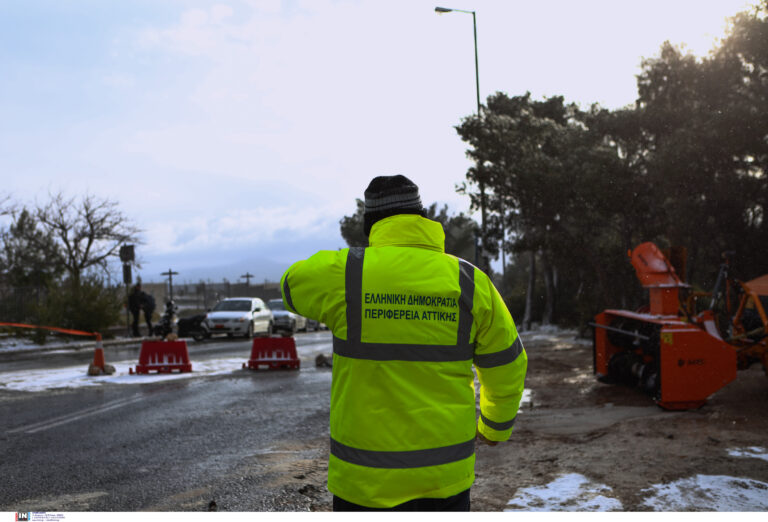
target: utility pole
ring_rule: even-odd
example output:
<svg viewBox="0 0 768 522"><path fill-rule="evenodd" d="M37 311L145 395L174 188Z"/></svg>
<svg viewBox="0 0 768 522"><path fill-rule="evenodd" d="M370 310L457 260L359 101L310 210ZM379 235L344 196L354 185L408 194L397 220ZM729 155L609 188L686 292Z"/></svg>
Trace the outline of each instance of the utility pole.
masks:
<svg viewBox="0 0 768 522"><path fill-rule="evenodd" d="M240 278L245 278L246 280L246 287L249 287L250 279L254 277L256 277L248 272L246 272L246 274L240 276Z"/></svg>
<svg viewBox="0 0 768 522"><path fill-rule="evenodd" d="M159 275L168 276L169 280L169 301L173 301L173 295L172 276L174 275L178 275L178 272L175 272L170 269L166 272L162 273Z"/></svg>

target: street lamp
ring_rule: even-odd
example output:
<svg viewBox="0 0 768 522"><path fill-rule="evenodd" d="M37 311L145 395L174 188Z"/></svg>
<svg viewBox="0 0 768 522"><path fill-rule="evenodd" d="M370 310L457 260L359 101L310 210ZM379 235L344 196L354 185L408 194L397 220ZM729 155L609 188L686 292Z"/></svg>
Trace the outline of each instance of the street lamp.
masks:
<svg viewBox="0 0 768 522"><path fill-rule="evenodd" d="M477 113L479 117L481 107L480 103L479 84L479 70L478 61L477 40L476 17L476 12L442 7L435 7L435 12L442 14L453 12L459 12L471 14L473 18L474 41L475 59L476 85L476 93Z"/></svg>
<svg viewBox="0 0 768 522"><path fill-rule="evenodd" d="M473 20L474 40L475 62L476 84L476 92L477 114L479 118L481 114L481 109L479 87L479 72L478 59L477 40L476 17L476 12L458 9L439 7L435 7L435 12L439 14L444 14L452 12L459 12L473 15ZM480 201L481 211L481 233L483 242L486 234L486 207L485 184L482 178L482 167L479 160L477 165L478 177L478 184L481 195ZM482 266L484 270L488 271L488 266ZM485 256L482 256L483 261L483 265L485 265Z"/></svg>

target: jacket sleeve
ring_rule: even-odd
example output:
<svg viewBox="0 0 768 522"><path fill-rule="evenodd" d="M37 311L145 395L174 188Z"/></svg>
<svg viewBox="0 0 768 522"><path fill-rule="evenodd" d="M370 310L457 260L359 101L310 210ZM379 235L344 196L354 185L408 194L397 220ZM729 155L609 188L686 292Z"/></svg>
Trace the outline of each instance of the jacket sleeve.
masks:
<svg viewBox="0 0 768 522"><path fill-rule="evenodd" d="M284 274L281 279L281 289L283 301L286 308L300 315L325 323L332 331L336 332L339 324L345 324L344 275L347 249L340 251L320 251L308 259L294 263Z"/></svg>
<svg viewBox="0 0 768 522"><path fill-rule="evenodd" d="M480 416L478 420L478 431L490 441L505 441L510 437L524 389L524 383L527 367L527 356L510 313L498 292L488 277L476 268L477 283L475 287L475 302L473 309L476 330L474 363L480 384Z"/></svg>

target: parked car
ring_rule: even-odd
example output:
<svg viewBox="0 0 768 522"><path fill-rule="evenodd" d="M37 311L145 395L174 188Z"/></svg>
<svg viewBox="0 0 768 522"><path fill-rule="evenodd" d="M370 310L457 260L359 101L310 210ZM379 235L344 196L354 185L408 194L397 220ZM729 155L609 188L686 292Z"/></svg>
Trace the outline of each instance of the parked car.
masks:
<svg viewBox="0 0 768 522"><path fill-rule="evenodd" d="M304 317L286 309L281 298L268 300L268 306L272 311L274 319L274 326L275 330L292 335L297 331L307 331L307 319Z"/></svg>
<svg viewBox="0 0 768 522"><path fill-rule="evenodd" d="M274 328L274 319L272 311L267 307L261 298L238 297L236 298L227 298L220 301L206 314L205 324L211 334L225 333L230 337L236 334L251 338L256 334L272 335Z"/></svg>

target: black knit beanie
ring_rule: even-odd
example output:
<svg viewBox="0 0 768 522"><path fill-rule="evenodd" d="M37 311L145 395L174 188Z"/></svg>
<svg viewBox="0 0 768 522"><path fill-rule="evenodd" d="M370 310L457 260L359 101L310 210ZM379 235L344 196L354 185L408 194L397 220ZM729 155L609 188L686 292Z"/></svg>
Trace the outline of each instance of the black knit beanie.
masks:
<svg viewBox="0 0 768 522"><path fill-rule="evenodd" d="M392 176L379 176L373 179L364 193L365 199L365 207L363 219L365 236L369 235L372 227L376 222L387 217L399 214L411 214L424 215L424 211L418 191L418 187L408 178L400 174Z"/></svg>

